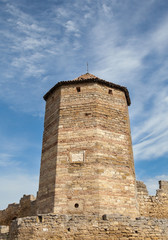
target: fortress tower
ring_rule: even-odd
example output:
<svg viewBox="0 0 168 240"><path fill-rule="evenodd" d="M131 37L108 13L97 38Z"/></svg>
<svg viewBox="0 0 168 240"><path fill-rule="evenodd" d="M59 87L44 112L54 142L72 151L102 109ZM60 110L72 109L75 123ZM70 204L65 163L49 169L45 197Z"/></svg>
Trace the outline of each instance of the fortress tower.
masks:
<svg viewBox="0 0 168 240"><path fill-rule="evenodd" d="M126 88L98 78L91 74L87 73L71 81L58 82L44 97L46 104L41 164L39 189L37 199L37 203L38 213L75 214L99 214L114 213L134 217L138 215L138 210L136 192L134 164L130 131L128 108L130 101L128 90Z"/></svg>

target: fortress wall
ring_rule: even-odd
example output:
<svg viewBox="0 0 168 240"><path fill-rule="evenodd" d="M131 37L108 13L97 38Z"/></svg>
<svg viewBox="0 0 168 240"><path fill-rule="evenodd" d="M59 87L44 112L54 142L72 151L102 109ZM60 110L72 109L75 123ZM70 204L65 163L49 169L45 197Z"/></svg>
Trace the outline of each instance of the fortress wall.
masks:
<svg viewBox="0 0 168 240"><path fill-rule="evenodd" d="M148 217L159 218L157 219L167 218L168 220L168 181L159 181L159 188L156 193L156 196L150 196L148 193L146 186L143 182L139 181L137 181L137 194L139 206L140 215L143 216Z"/></svg>
<svg viewBox="0 0 168 240"><path fill-rule="evenodd" d="M36 214L36 200L34 196L32 195L24 195L20 200L19 204L13 203L14 204L9 204L7 208L4 210L0 211L0 225L9 225L12 219L14 219L20 217L32 216Z"/></svg>
<svg viewBox="0 0 168 240"><path fill-rule="evenodd" d="M111 215L104 216L105 220L99 219L97 215L83 216L85 215L53 215L43 215L32 217L28 217L20 219L14 220L11 225L8 240L42 240L40 239L46 240L50 239L55 240L65 239L72 240L80 240L84 239L89 240L125 240L129 239L134 240L164 240L168 239L168 220L159 220L147 218L138 218L134 220L127 217Z"/></svg>
<svg viewBox="0 0 168 240"><path fill-rule="evenodd" d="M6 240L8 238L9 230L9 226L0 226L0 240Z"/></svg>

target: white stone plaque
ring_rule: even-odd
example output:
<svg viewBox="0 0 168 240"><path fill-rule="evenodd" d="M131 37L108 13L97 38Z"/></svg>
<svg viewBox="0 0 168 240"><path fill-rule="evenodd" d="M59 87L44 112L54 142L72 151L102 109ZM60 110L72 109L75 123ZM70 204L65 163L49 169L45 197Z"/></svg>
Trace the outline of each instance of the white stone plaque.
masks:
<svg viewBox="0 0 168 240"><path fill-rule="evenodd" d="M80 163L84 162L84 153L82 150L81 152L75 153L71 153L71 163Z"/></svg>

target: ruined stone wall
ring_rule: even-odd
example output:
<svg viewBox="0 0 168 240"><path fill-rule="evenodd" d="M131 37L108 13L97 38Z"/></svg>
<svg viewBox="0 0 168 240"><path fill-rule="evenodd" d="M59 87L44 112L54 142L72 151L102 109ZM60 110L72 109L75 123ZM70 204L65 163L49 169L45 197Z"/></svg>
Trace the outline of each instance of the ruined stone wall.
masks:
<svg viewBox="0 0 168 240"><path fill-rule="evenodd" d="M111 88L102 84L88 82L84 83L71 84L62 86L55 90L47 99L44 128L42 156L41 165L39 190L37 200L38 213L78 214L97 213L104 214L108 211L118 213L125 215L138 216L138 210L136 198L135 176L129 123L128 108L125 93L120 90Z"/></svg>
<svg viewBox="0 0 168 240"><path fill-rule="evenodd" d="M168 220L159 220L147 218L138 218L134 220L127 217L110 215L103 216L100 220L97 215L91 216L75 215L71 216L63 215L42 215L35 217L29 217L21 219L14 220L11 225L8 240L50 240L50 239L55 240L67 239L70 240L129 240L168 240Z"/></svg>
<svg viewBox="0 0 168 240"><path fill-rule="evenodd" d="M159 219L168 219L168 181L159 181L159 188L157 191L156 196L150 196L148 193L146 186L143 182L139 181L137 181L137 196L139 207L140 215L146 217L151 217ZM4 225L9 225L12 220L12 219L24 217L28 216L32 216L36 215L36 200L34 196L32 195L24 195L21 199L19 204L13 203L15 204L9 204L7 208L4 210L0 211L0 225ZM3 226L2 226L2 230L3 230Z"/></svg>
<svg viewBox="0 0 168 240"><path fill-rule="evenodd" d="M159 181L159 190L157 190L156 195L157 196L150 196L148 193L146 186L143 182L139 181L137 181L137 185L138 199L140 215L142 216L151 217L159 219L163 219L164 218L168 219L168 181Z"/></svg>
<svg viewBox="0 0 168 240"><path fill-rule="evenodd" d="M32 195L24 195L20 200L19 204L13 203L14 204L9 204L7 208L4 210L0 211L0 225L9 225L12 219L18 218L19 217L23 217L36 215L36 200L34 196Z"/></svg>
<svg viewBox="0 0 168 240"><path fill-rule="evenodd" d="M8 239L9 233L9 226L0 226L0 240L4 240Z"/></svg>

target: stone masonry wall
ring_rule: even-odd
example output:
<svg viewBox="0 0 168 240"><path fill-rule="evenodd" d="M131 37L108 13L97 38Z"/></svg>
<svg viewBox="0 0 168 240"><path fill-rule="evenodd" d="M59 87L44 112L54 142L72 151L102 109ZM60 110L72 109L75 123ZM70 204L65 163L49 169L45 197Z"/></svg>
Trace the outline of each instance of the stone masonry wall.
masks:
<svg viewBox="0 0 168 240"><path fill-rule="evenodd" d="M20 200L19 204L13 203L14 204L9 204L7 208L4 210L0 211L0 225L9 225L11 221L12 220L19 217L23 217L36 215L36 198L32 195L24 195Z"/></svg>
<svg viewBox="0 0 168 240"><path fill-rule="evenodd" d="M0 240L4 240L8 239L9 231L9 226L0 226Z"/></svg>
<svg viewBox="0 0 168 240"><path fill-rule="evenodd" d="M122 240L168 240L168 220L159 220L147 218L138 218L134 220L127 217L110 215L105 215L100 219L95 215L86 216L80 215L42 215L34 217L30 217L14 220L11 225L8 240L50 240L48 239L57 240Z"/></svg>
<svg viewBox="0 0 168 240"><path fill-rule="evenodd" d="M111 213L119 213L128 216L138 216L138 209L136 197L136 188L134 167L127 101L124 92L120 90L111 88L102 84L87 82L89 83L81 83L65 85L56 89L47 99L44 128L42 156L41 165L39 190L37 200L38 213L77 214L99 213L104 214L108 211Z"/></svg>
<svg viewBox="0 0 168 240"><path fill-rule="evenodd" d="M156 196L150 196L148 193L146 186L143 182L139 181L137 181L137 193L140 215L146 217L151 217L159 219L168 219L168 181L159 181L159 188L157 191ZM27 195L29 196L24 195L21 199L19 204L13 203L15 204L9 204L7 208L5 210L1 211L0 212L0 225L9 225L12 220L12 219L19 218L27 216L32 216L36 215L36 201L34 196L32 195Z"/></svg>
<svg viewBox="0 0 168 240"><path fill-rule="evenodd" d="M156 195L157 196L150 196L148 193L146 186L143 182L139 181L137 181L137 185L138 199L140 215L142 216L151 217L159 219L163 219L164 218L168 219L168 181L159 181L159 190L157 190Z"/></svg>
<svg viewBox="0 0 168 240"><path fill-rule="evenodd" d="M120 89L116 89L103 84L95 83L77 83L65 85L53 90L47 99L44 127L42 155L40 174L39 190L37 196L37 200L31 195L28 196L24 195L19 204L9 204L6 210L0 211L0 225L8 225L6 226L0 226L0 240L86 240L168 240L168 181L160 181L156 196L149 196L148 192L144 183L139 181L135 181L134 165L127 103L124 92Z"/></svg>

